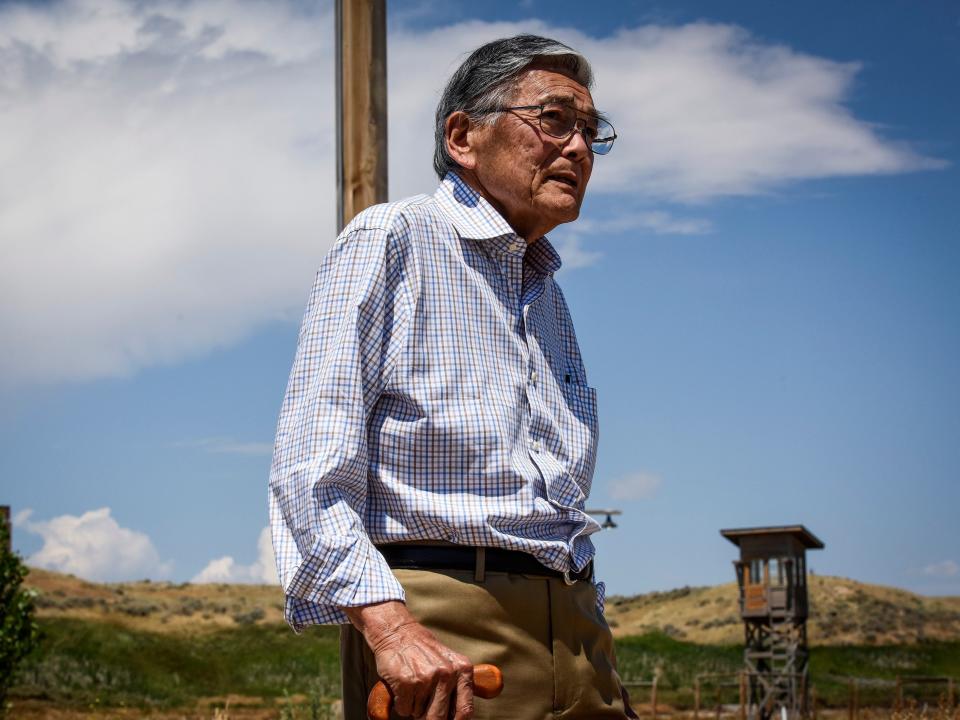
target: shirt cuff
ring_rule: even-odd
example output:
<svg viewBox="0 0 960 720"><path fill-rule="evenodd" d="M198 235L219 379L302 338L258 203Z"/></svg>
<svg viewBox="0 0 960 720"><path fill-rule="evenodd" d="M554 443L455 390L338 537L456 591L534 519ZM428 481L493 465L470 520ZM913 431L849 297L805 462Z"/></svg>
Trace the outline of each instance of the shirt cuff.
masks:
<svg viewBox="0 0 960 720"><path fill-rule="evenodd" d="M600 617L604 617L605 605L605 583L600 581L595 581L596 597L596 603L597 611Z"/></svg>
<svg viewBox="0 0 960 720"><path fill-rule="evenodd" d="M362 606L393 600L405 601L404 591L381 554L368 539L353 537L335 545L320 538L308 556L301 562L286 588L285 619L297 633L310 624L344 624L350 622L341 608Z"/></svg>

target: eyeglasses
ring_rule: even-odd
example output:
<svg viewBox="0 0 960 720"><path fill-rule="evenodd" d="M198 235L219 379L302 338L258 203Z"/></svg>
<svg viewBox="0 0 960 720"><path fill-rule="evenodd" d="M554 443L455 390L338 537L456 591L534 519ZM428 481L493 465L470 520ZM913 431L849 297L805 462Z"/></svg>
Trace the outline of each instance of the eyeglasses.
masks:
<svg viewBox="0 0 960 720"><path fill-rule="evenodd" d="M608 121L593 114L582 113L572 106L561 103L549 103L537 105L506 107L493 109L488 112L504 112L518 110L537 110L540 127L545 134L560 139L567 140L577 129L582 134L586 143L595 154L605 155L610 151L617 136L613 126Z"/></svg>

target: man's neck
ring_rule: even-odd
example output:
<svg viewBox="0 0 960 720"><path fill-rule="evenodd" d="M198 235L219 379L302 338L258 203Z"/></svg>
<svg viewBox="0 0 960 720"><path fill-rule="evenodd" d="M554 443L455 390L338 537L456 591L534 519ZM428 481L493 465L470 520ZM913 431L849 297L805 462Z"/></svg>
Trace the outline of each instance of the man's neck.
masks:
<svg viewBox="0 0 960 720"><path fill-rule="evenodd" d="M465 168L460 168L455 172L461 180L475 191L489 203L514 230L517 235L525 240L529 246L545 235L546 231L539 232L535 228L531 231L525 232L517 228L507 215L504 207L488 192L474 172Z"/></svg>

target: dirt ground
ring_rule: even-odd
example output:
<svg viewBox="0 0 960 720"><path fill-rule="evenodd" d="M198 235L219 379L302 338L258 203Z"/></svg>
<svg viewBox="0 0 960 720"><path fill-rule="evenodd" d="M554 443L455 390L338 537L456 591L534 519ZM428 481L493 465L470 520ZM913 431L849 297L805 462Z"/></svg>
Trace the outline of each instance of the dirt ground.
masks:
<svg viewBox="0 0 960 720"><path fill-rule="evenodd" d="M264 707L258 698L231 696L224 698L210 698L200 702L196 707L162 711L127 708L64 708L38 701L19 702L11 708L8 717L19 720L242 720L311 720L311 711L309 707L297 704L297 698L290 698L295 703L290 707L278 706ZM861 708L853 719L848 708L819 709L816 715L808 720L863 720L960 720L960 708L951 709L924 706L910 708L897 712L887 708ZM740 715L738 706L724 706L718 715L715 708L699 712L699 720L739 720ZM666 720L695 720L692 711L675 709L658 703L656 717ZM653 720L650 704L634 704L634 708L643 720ZM342 716L340 706L337 702L327 716L319 715L324 720L340 720Z"/></svg>
<svg viewBox="0 0 960 720"><path fill-rule="evenodd" d="M32 700L14 702L7 715L12 720L277 720L282 717L291 720L308 720L312 718L311 708L302 702L302 698L292 697L289 704L283 702L266 707L260 698L231 695L223 698L206 698L197 703L196 707L165 710L153 710L140 708L64 707L47 702ZM322 711L319 717L323 720L340 720L343 716L338 700L325 716Z"/></svg>

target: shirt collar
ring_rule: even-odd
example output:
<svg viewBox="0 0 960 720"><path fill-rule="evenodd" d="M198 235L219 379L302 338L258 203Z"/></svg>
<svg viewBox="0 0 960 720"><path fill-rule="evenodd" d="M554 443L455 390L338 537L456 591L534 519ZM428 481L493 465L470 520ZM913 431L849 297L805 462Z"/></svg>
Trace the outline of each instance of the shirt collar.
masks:
<svg viewBox="0 0 960 720"><path fill-rule="evenodd" d="M463 238L482 240L490 240L506 236L517 238L516 233L509 224L491 204L454 172L449 171L443 179L434 196L440 208ZM561 258L545 235L526 248L526 259L542 274L552 274L561 267Z"/></svg>
<svg viewBox="0 0 960 720"><path fill-rule="evenodd" d="M515 234L514 230L487 200L465 182L454 172L447 172L434 196L442 210L462 237L469 239L489 239Z"/></svg>
<svg viewBox="0 0 960 720"><path fill-rule="evenodd" d="M528 247L526 254L526 258L536 270L538 272L544 275L551 275L560 269L562 262L560 256L546 236L543 236Z"/></svg>

